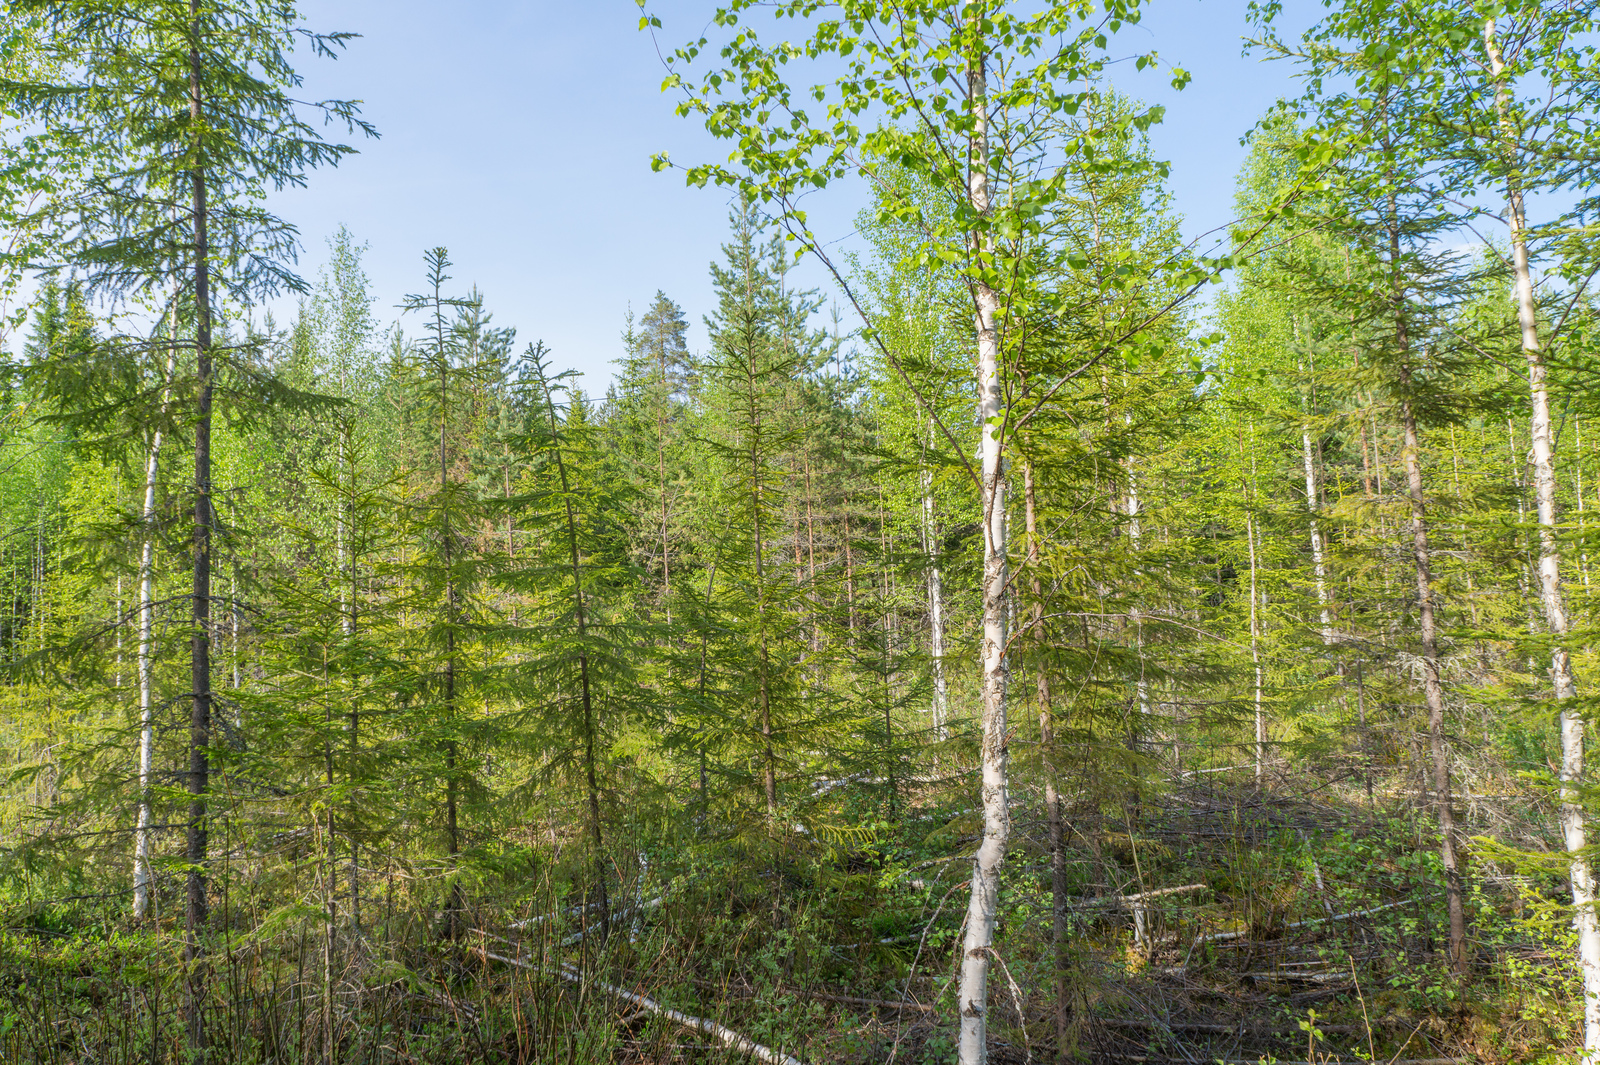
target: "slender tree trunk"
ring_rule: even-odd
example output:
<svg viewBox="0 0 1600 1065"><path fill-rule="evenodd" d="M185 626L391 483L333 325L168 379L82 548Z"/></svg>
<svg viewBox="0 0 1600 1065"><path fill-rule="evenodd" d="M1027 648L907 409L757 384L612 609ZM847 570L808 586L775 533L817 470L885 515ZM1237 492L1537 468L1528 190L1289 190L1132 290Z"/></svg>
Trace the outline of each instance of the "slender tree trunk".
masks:
<svg viewBox="0 0 1600 1065"><path fill-rule="evenodd" d="M154 735L153 705L154 665L153 630L154 595L155 508L163 433L158 427L152 434L147 453L140 526L142 531L138 609L139 641L137 655L140 721L139 766L139 804L136 817L133 884L133 915L141 920L151 915L152 907L150 866L152 846L151 817L151 782ZM163 417L169 412L171 397L170 384L176 364L176 306L174 302L168 339L169 347L163 378L161 410Z"/></svg>
<svg viewBox="0 0 1600 1065"><path fill-rule="evenodd" d="M758 405L752 391L749 404L753 419L749 457L752 476L753 508L753 541L757 587L756 591L759 631L758 668L758 712L763 745L763 789L769 828L775 827L777 814L776 762L770 684L770 653L768 627L767 583L765 579L764 536L762 509L764 505L759 440L762 430ZM757 372L753 351L748 353L750 358L747 381L753 391Z"/></svg>
<svg viewBox="0 0 1600 1065"><path fill-rule="evenodd" d="M1260 632L1258 609L1259 598L1257 577L1258 567L1254 516L1247 516L1247 542L1250 571L1250 646L1254 677L1253 697L1254 713L1254 775L1257 788L1263 786L1267 739L1263 684L1263 666L1259 648Z"/></svg>
<svg viewBox="0 0 1600 1065"><path fill-rule="evenodd" d="M154 732L153 709L153 593L155 502L162 434L159 429L153 433L147 455L141 523L143 538L141 547L138 616L139 638L137 655L140 725L139 760L139 785L140 797L136 820L133 881L133 914L136 919L144 920L151 913L151 780Z"/></svg>
<svg viewBox="0 0 1600 1065"><path fill-rule="evenodd" d="M884 488L880 479L878 486L879 507L880 565L883 577L881 628L881 641L879 649L880 677L885 733L884 755L889 798L888 813L891 820L895 817L898 788L894 768L893 724L892 720L893 690L890 666L892 654L892 591L891 578L894 562L890 554Z"/></svg>
<svg viewBox="0 0 1600 1065"><path fill-rule="evenodd" d="M1303 467L1310 542L1316 591L1319 608L1320 632L1323 644L1329 647L1335 640L1327 584L1324 541L1319 519L1320 495L1314 449L1309 419L1310 402L1308 397L1302 397L1302 403L1307 415L1301 426Z"/></svg>
<svg viewBox="0 0 1600 1065"><path fill-rule="evenodd" d="M1361 741L1364 765L1363 773L1366 797L1369 811L1375 810L1372 774L1373 762L1366 710L1363 670L1363 663L1358 659L1355 665L1358 702L1358 723L1361 734Z"/></svg>
<svg viewBox="0 0 1600 1065"><path fill-rule="evenodd" d="M1584 756L1584 723L1580 713L1568 709L1577 693L1565 640L1569 627L1561 575L1561 555L1556 532L1556 478L1546 364L1538 334L1537 315L1526 236L1527 226L1524 193L1514 176L1508 178L1508 219L1522 349L1527 363L1531 405L1531 437L1540 540L1538 577L1545 624L1552 638L1550 677L1560 713L1562 764L1560 776L1560 820L1570 860L1569 869L1584 988L1585 1058L1600 1058L1600 924L1595 913L1595 887L1592 867L1585 853L1586 825L1579 789L1582 783ZM1496 21L1490 17L1484 28L1485 46L1495 87L1497 114L1508 140L1515 136L1508 111L1508 89L1497 39Z"/></svg>
<svg viewBox="0 0 1600 1065"><path fill-rule="evenodd" d="M1402 273L1401 233L1397 196L1392 185L1386 195L1389 279L1398 377L1402 438L1401 457L1407 484L1412 545L1418 601L1418 630L1422 648L1424 690L1428 710L1429 740L1433 773L1434 795L1441 838L1441 863L1445 874L1450 963L1457 972L1465 972L1467 966L1462 878L1458 859L1448 755L1444 733L1445 706L1439 648L1420 442L1411 394L1414 381L1411 366L1411 344L1406 283ZM1394 147L1386 138L1385 148Z"/></svg>
<svg viewBox="0 0 1600 1065"><path fill-rule="evenodd" d="M1374 490L1372 471L1372 465L1369 461L1367 419L1364 413L1358 418L1362 463L1362 484L1364 496L1369 500L1373 498Z"/></svg>
<svg viewBox="0 0 1600 1065"><path fill-rule="evenodd" d="M342 625L346 639L352 642L359 633L360 611L358 571L353 541L347 550L346 567L340 574L348 609ZM355 830L356 822L353 809L349 819L349 865L350 925L352 932L359 933L361 927L359 865L359 842ZM360 746L360 699L354 689L348 689L348 724L350 767L347 777L358 770ZM355 467L347 461L348 484L346 512L353 511L356 482ZM342 452L348 459L350 427L347 423L343 428Z"/></svg>
<svg viewBox="0 0 1600 1065"><path fill-rule="evenodd" d="M1258 497L1255 462L1253 452L1250 457L1250 475L1248 484L1243 486L1248 501L1246 514L1247 554L1249 569L1249 611L1250 651L1253 665L1254 747L1254 778L1258 789L1264 785L1267 741L1267 731L1264 701L1264 669L1260 651L1261 627L1259 612L1260 598L1258 582L1257 525L1254 512ZM1241 434L1240 439L1241 460L1245 458L1246 446L1245 437ZM1253 421L1250 425L1250 447L1254 446Z"/></svg>
<svg viewBox="0 0 1600 1065"><path fill-rule="evenodd" d="M1137 657L1138 675L1135 684L1136 703L1140 719L1139 734L1146 735L1155 731L1149 696L1149 685L1145 675L1145 661L1143 639L1142 610L1137 599L1130 604L1128 612L1134 639L1134 649ZM1126 489L1124 503L1131 551L1136 559L1142 548L1141 500L1139 494L1133 456L1129 455L1123 463L1126 480ZM1124 427L1131 431L1132 421L1131 413L1124 413Z"/></svg>
<svg viewBox="0 0 1600 1065"><path fill-rule="evenodd" d="M453 575L454 535L450 518L448 429L450 418L449 395L449 356L443 345L444 326L440 294L436 280L434 295L435 335L440 338L437 352L440 388L439 471L438 493L441 527L440 558L446 577L444 591L445 625L445 659L443 667L443 712L448 732L444 745L446 796L446 848L451 880L446 910L446 935L451 942L459 937L463 900L456 869L460 852L457 767L459 756L458 742L454 735L457 714L456 661L457 591Z"/></svg>
<svg viewBox="0 0 1600 1065"><path fill-rule="evenodd" d="M211 708L211 532L214 522L212 503L211 442L213 387L212 328L209 283L207 173L198 167L191 172L194 251L194 294L196 318L197 398L194 434L194 502L191 662L192 687L188 787L190 802L186 847L188 861L185 926L185 960L189 967L188 991L189 1035L191 1049L201 1052L207 1043L203 1017L204 979L199 962L203 952L202 938L207 921L207 804ZM198 127L202 122L199 0L190 0L191 30L189 100L189 120Z"/></svg>
<svg viewBox="0 0 1600 1065"><path fill-rule="evenodd" d="M820 652L821 636L816 580L815 528L812 498L813 487L809 444L803 454L804 463L805 511L808 602L810 617L810 651L814 658Z"/></svg>
<svg viewBox="0 0 1600 1065"><path fill-rule="evenodd" d="M1067 972L1068 908L1063 810L1057 783L1050 676L1044 657L1048 644L1044 623L1044 603L1036 490L1032 462L1024 463L1025 524L1028 541L1028 561L1031 572L1032 616L1032 636L1038 660L1035 664L1045 805L1050 852L1052 907L1052 926L1055 978L1055 1014L1057 1061L1068 1061L1070 1004Z"/></svg>
<svg viewBox="0 0 1600 1065"><path fill-rule="evenodd" d="M944 632L942 568L939 562L940 550L938 539L937 517L931 468L925 464L921 476L922 498L922 526L925 556L928 564L927 587L930 635L930 654L933 676L932 711L936 738L942 743L947 739L948 689L944 666ZM933 433L933 420L930 414L929 423L930 441Z"/></svg>
<svg viewBox="0 0 1600 1065"><path fill-rule="evenodd" d="M975 854L958 989L960 1018L959 1065L980 1065L987 1060L987 979L991 964L1000 885L1000 871L1009 835L1007 703L1007 626L1010 604L1007 549L1007 489L1001 423L1005 413L1000 351L998 294L981 277L971 282L978 361L978 418L981 429L981 496L983 527L981 771L982 839ZM967 90L973 121L969 144L969 204L981 216L989 213L986 55L980 52L968 57ZM988 254L986 235L976 231L970 237L971 253L980 261ZM973 5L972 21L976 26L982 18L982 5Z"/></svg>
<svg viewBox="0 0 1600 1065"><path fill-rule="evenodd" d="M709 805L708 782L708 767L704 740L697 745L698 757L698 781L700 796L702 823L708 817ZM701 703L705 701L707 681L707 661L709 634L709 626L702 625L702 637L700 645L697 688ZM714 589L714 583L719 556L714 556L708 574L706 599L708 610Z"/></svg>
<svg viewBox="0 0 1600 1065"><path fill-rule="evenodd" d="M855 585L855 574L853 558L853 536L850 518L850 499L847 491L843 501L843 544L845 563L847 615L847 626L851 647L854 647L857 628Z"/></svg>
<svg viewBox="0 0 1600 1065"><path fill-rule="evenodd" d="M1403 455L1410 501L1413 555L1415 561L1425 693L1429 714L1429 739L1433 765L1433 789L1441 835L1441 856L1446 878L1446 891L1449 920L1449 949L1451 964L1458 972L1466 971L1465 924L1462 883L1457 854L1448 753L1444 735L1444 701L1431 570L1431 561L1416 421L1408 394L1400 403L1405 445ZM1402 369L1401 386L1409 391L1411 372Z"/></svg>
<svg viewBox="0 0 1600 1065"><path fill-rule="evenodd" d="M603 937L609 937L610 919L606 865L597 772L596 732L597 722L593 704L590 665L586 650L580 650L578 658L583 719L585 770L591 839L594 849L593 862L600 907ZM587 630L586 606L577 531L577 520L572 501L572 492L563 454L553 399L547 388L546 396L556 463L562 487L573 589L576 627L581 647L586 642Z"/></svg>
<svg viewBox="0 0 1600 1065"><path fill-rule="evenodd" d="M662 549L663 594L666 622L671 625L671 576L669 530L669 509L665 459L665 407L668 397L667 373L665 368L666 348L662 344L658 349L658 374L663 394L659 397L657 415L657 442L660 540Z"/></svg>
<svg viewBox="0 0 1600 1065"><path fill-rule="evenodd" d="M334 1056L334 1005L333 998L334 943L337 924L336 902L337 839L333 803L327 805L325 821L317 819L318 830L325 834L320 885L322 897L324 930L323 939L321 1012L324 1065L332 1065ZM335 786L332 733L334 718L333 695L329 665L328 645L323 644L323 678L324 714L323 745L325 780L330 796Z"/></svg>

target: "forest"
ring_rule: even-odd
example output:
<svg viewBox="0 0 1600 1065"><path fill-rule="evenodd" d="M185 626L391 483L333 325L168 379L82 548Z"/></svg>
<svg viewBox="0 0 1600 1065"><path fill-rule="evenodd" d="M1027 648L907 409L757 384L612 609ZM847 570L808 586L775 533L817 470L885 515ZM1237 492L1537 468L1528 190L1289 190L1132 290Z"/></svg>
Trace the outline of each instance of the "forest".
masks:
<svg viewBox="0 0 1600 1065"><path fill-rule="evenodd" d="M380 302L360 233L303 233L271 197L382 143L356 100L305 100L303 70L360 47L359 28L311 28L287 0L3 0L0 60L0 1062L89 1063L667 1063L1554 1063L1600 1061L1600 962L1584 728L1598 704L1600 433L1599 27L1595 0L1324 0L1309 31L1287 30L1279 0L1249 4L1248 57L1293 71L1295 90L1249 129L1216 130L1249 146L1227 228L1190 240L1151 136L1164 111L1126 90L1125 70L1189 81L1129 29L1163 18L1160 0L755 0L617 5L661 55L660 123L704 127L712 157L637 161L729 205L718 261L687 263L617 323L612 380L587 391L547 345L504 324L443 246L416 249L411 296ZM851 189L865 205L842 243L807 208ZM703 351L679 301L709 292Z"/></svg>

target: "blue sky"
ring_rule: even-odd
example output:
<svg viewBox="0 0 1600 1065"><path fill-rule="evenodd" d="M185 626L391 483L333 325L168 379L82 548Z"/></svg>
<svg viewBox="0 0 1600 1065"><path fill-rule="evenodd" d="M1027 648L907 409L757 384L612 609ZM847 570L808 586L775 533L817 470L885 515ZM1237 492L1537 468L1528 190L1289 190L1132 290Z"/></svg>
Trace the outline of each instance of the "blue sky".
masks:
<svg viewBox="0 0 1600 1065"><path fill-rule="evenodd" d="M357 97L383 135L337 169L313 173L309 187L275 196L274 208L301 228L306 247L301 270L310 278L323 258L326 236L342 223L369 246L366 261L385 321L404 294L421 287L423 248L448 246L461 290L476 283L499 324L517 326L520 343L542 338L552 349L555 364L583 371L588 390L604 391L628 305L642 309L659 287L684 307L693 325L691 347L704 347L701 317L712 308L707 269L726 233L727 190L686 188L680 174L651 172L648 159L659 150L681 161L726 157L726 150L673 111L674 100L658 91L664 73L651 38L639 32L634 0L472 0L443 7L418 0L306 0L301 7L308 27L362 33L339 62L305 59L306 96ZM1113 75L1122 91L1168 106L1166 121L1151 136L1156 153L1173 162L1172 190L1190 236L1229 221L1236 172L1244 154L1238 139L1276 98L1296 91L1290 68L1240 56L1240 38L1248 31L1243 0L1150 0L1142 25L1125 30L1116 52L1160 51L1163 62L1185 66L1195 79L1181 94L1171 91L1162 73ZM813 226L827 237L848 240L851 218L864 200L858 187L824 192L812 209ZM699 35L714 0L670 0L655 6L664 21L663 46ZM1309 22L1321 4L1289 0L1289 17ZM820 270L801 275L826 291Z"/></svg>

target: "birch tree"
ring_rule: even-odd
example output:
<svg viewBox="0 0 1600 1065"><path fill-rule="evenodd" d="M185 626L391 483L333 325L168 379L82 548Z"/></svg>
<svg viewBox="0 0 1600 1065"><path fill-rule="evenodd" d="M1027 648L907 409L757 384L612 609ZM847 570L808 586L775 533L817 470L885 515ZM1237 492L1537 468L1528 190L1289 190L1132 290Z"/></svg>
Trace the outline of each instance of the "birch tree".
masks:
<svg viewBox="0 0 1600 1065"><path fill-rule="evenodd" d="M1567 640L1571 627L1563 584L1555 426L1551 408L1550 359L1566 342L1574 304L1584 296L1600 266L1592 247L1592 229L1579 212L1560 212L1542 222L1530 219L1529 204L1566 192L1588 193L1600 172L1600 144L1591 121L1600 103L1600 50L1589 40L1597 25L1593 4L1563 0L1555 3L1515 3L1481 7L1474 13L1481 30L1474 40L1447 7L1399 13L1438 64L1434 87L1446 106L1419 117L1419 123L1438 127L1439 152L1462 192L1502 196L1501 204L1481 213L1505 226L1519 340L1526 367L1533 474L1539 532L1538 597L1551 642L1549 676L1560 719L1562 758L1559 779L1561 829L1567 850L1584 993L1584 1048L1589 1061L1600 1057L1600 926L1580 788L1584 773L1584 720L1572 703L1578 693ZM1544 257L1549 271L1535 283L1536 259ZM1543 308L1535 287L1544 288Z"/></svg>
<svg viewBox="0 0 1600 1065"><path fill-rule="evenodd" d="M823 261L861 315L867 336L913 395L919 389L877 335L878 326L800 206L800 195L856 172L873 181L878 160L891 160L926 179L950 205L944 219L929 217L912 203L897 202L883 210L921 233L911 261L924 265L941 262L961 277L968 301L975 372L974 404L981 434L977 460L965 460L966 474L980 499L983 542L981 663L982 835L974 860L960 978L960 1060L966 1065L986 1059L987 994L1002 864L1009 835L1007 688L1010 602L1008 435L1025 414L1010 408L1013 366L1026 340L1018 324L1028 313L1049 314L1050 300L1028 285L1034 271L1022 263L1039 248L1040 214L1061 195L1060 158L1090 150L1082 139L1056 137L1054 119L1073 112L1096 95L1109 35L1138 17L1138 5L1118 0L1103 6L1081 1L1053 4L1037 15L1020 16L998 1L960 4L930 0L888 8L861 0L837 5L805 0L780 3L774 14L806 25L805 42L765 44L749 19L763 6L748 0L716 6L712 20L725 39L701 38L670 52L665 89L681 91L680 115L701 117L712 134L737 143L729 164L693 165L684 170L689 183L728 185L761 202L775 204L789 238ZM839 64L836 78L807 85L791 83L787 74L807 58ZM1158 119L1159 111L1132 111L1119 125L1122 134ZM872 130L857 124L868 113L884 122ZM662 26L647 7L640 28ZM939 424L940 435L956 447L952 427ZM1091 362L1127 338L1115 336ZM656 157L657 169L672 166L667 156Z"/></svg>

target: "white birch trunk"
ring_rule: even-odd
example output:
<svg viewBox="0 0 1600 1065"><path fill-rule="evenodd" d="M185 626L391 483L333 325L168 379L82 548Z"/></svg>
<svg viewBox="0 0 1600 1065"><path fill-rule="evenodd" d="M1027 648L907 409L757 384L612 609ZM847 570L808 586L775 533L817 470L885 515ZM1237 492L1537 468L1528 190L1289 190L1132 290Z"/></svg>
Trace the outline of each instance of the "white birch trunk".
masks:
<svg viewBox="0 0 1600 1065"><path fill-rule="evenodd" d="M1007 625L1010 599L1007 552L1007 491L1000 424L1004 416L998 328L999 300L993 288L980 276L972 281L978 361L978 412L981 429L981 486L984 537L981 756L983 837L974 856L958 991L960 1022L958 1058L960 1065L982 1065L987 1059L987 978L992 957L1001 867L1009 834L1007 762ZM969 203L978 214L989 213L986 56L980 53L968 59L968 101L974 121L969 143ZM981 267L988 252L984 235L974 232L970 238L975 264ZM973 5L973 23L982 17L982 5Z"/></svg>
<svg viewBox="0 0 1600 1065"><path fill-rule="evenodd" d="M147 457L141 515L142 543L141 547L139 601L139 642L137 664L140 703L139 794L135 831L133 911L136 919L145 919L151 912L151 832L150 783L153 753L153 585L155 500L159 470L159 457L164 437L159 429L152 434ZM176 348L169 350L163 381L170 384L176 363ZM161 411L166 414L170 401L170 388L163 388Z"/></svg>
<svg viewBox="0 0 1600 1065"><path fill-rule="evenodd" d="M140 720L139 767L139 800L136 820L133 883L133 910L135 919L143 919L150 915L150 874L151 832L150 785L153 745L152 691L153 683L153 614L154 512L162 434L158 429L152 437L147 458L141 519L144 535L141 551L138 618L139 629L138 670Z"/></svg>
<svg viewBox="0 0 1600 1065"><path fill-rule="evenodd" d="M1327 587L1324 543L1319 520L1320 502L1313 447L1308 424L1302 424L1302 447L1310 541L1317 598L1319 604L1321 637L1324 645L1330 645L1335 641Z"/></svg>
<svg viewBox="0 0 1600 1065"><path fill-rule="evenodd" d="M1584 754L1583 720L1580 714L1566 709L1577 693L1567 649L1562 645L1569 629L1560 571L1560 551L1556 536L1556 478L1553 456L1553 436L1544 358L1538 335L1536 310L1526 238L1526 215L1523 191L1512 177L1508 183L1508 221L1522 348L1527 362L1531 404L1531 434L1540 541L1538 577L1545 623L1553 639L1550 676L1560 712L1562 759L1560 778L1560 821L1567 850L1572 857L1569 866L1584 992L1584 1059L1591 1062L1600 1057L1600 924L1595 913L1595 889L1592 867L1583 853L1586 843L1586 822L1578 790L1582 781ZM1496 22L1491 17L1484 26L1485 44L1495 85L1496 107L1501 124L1511 133L1504 69L1496 37Z"/></svg>
<svg viewBox="0 0 1600 1065"><path fill-rule="evenodd" d="M944 623L942 599L942 570L938 562L937 524L931 469L925 466L922 473L922 516L924 549L928 564L927 587L930 633L930 653L933 676L932 714L936 738L943 743L947 738L948 690L944 667ZM930 415L930 440L933 432L933 421Z"/></svg>
<svg viewBox="0 0 1600 1065"><path fill-rule="evenodd" d="M1314 448L1311 436L1309 383L1307 391L1301 395L1302 414L1302 454L1313 571L1320 616L1320 634L1325 647L1335 642L1328 593L1324 542L1319 520L1320 496ZM1298 324L1292 323L1295 335L1298 341Z"/></svg>

